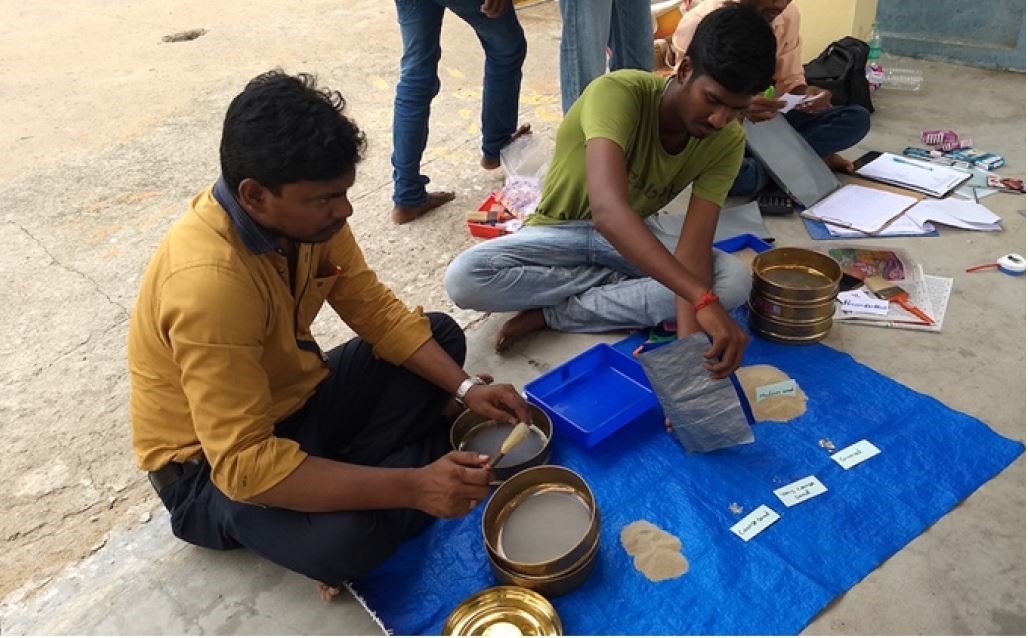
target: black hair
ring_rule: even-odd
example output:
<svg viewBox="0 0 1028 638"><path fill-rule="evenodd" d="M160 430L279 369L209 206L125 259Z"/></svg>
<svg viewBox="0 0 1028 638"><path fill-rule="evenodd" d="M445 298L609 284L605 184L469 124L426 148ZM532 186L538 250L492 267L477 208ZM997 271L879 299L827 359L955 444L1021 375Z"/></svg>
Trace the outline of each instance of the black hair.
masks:
<svg viewBox="0 0 1028 638"><path fill-rule="evenodd" d="M752 94L761 93L773 83L777 43L773 32L766 19L753 9L737 3L731 3L710 13L699 24L686 52L692 63L693 77L708 75L730 92Z"/></svg>
<svg viewBox="0 0 1028 638"><path fill-rule="evenodd" d="M365 137L355 123L343 114L346 103L340 92L318 87L316 77L305 72L293 77L277 69L254 77L241 93L232 100L225 117L220 147L221 176L234 194L244 179L252 178L279 196L282 185L302 181L322 181L338 178L362 159L366 144Z"/></svg>

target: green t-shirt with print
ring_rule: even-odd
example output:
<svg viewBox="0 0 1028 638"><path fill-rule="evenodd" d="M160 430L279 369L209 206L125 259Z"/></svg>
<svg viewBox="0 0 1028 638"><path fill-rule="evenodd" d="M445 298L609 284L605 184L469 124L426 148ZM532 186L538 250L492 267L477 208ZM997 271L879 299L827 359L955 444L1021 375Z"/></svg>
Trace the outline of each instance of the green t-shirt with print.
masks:
<svg viewBox="0 0 1028 638"><path fill-rule="evenodd" d="M739 171L745 144L745 134L740 125L734 122L704 139L691 138L682 152L672 156L664 150L659 140L658 109L667 81L650 73L634 70L620 70L598 78L591 83L569 111L558 129L554 159L545 178L541 200L534 215L526 221L531 225L557 224L573 220L591 219L586 176L586 142L603 137L618 144L625 152L629 185L628 199L633 210L643 218L657 213L679 193L692 183L694 196L721 206Z"/></svg>

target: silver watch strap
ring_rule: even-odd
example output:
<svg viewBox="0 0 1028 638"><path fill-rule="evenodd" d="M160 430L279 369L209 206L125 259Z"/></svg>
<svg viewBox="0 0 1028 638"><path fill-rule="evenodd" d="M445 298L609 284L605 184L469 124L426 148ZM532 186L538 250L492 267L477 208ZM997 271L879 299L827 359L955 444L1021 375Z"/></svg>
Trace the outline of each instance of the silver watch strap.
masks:
<svg viewBox="0 0 1028 638"><path fill-rule="evenodd" d="M461 382L454 395L457 400L463 403L466 395L470 388L476 385L486 385L486 382L478 376L471 376Z"/></svg>

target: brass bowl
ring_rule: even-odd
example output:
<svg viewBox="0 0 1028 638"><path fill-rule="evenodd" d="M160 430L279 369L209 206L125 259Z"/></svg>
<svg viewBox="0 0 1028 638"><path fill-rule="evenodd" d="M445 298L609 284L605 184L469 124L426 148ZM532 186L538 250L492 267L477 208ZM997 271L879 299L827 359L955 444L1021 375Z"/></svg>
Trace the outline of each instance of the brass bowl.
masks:
<svg viewBox="0 0 1028 638"><path fill-rule="evenodd" d="M500 565L492 554L488 555L490 566L494 576L499 582L527 588L549 597L556 597L570 592L583 585L590 575L596 563L599 549L599 538L588 552L575 564L570 568L562 572L547 576L534 576L516 573L507 569Z"/></svg>
<svg viewBox="0 0 1028 638"><path fill-rule="evenodd" d="M548 463L550 458L553 433L552 422L546 413L538 407L530 403L528 404L533 426L538 429L545 441L537 452L521 462L510 464L504 462L511 458L517 458L518 448L500 462L500 467L493 468L491 485L498 485L523 470ZM483 434L483 429L496 428L495 447L473 451L492 456L499 451L499 446L513 426L498 423L474 413L466 409L453 423L450 430L450 443L453 450L472 449L466 447L466 443ZM529 440L520 444L523 446L529 444Z"/></svg>
<svg viewBox="0 0 1028 638"><path fill-rule="evenodd" d="M482 520L483 537L488 556L505 570L517 575L546 577L564 573L578 564L598 543L600 528L599 513L591 490L579 475L564 467L548 465L527 469L510 478L495 491L487 503ZM507 552L503 547L503 538L506 527L513 513L534 498L546 499L546 519L563 517L567 521L573 521L576 517L583 522L585 528L580 538L568 540L569 528L558 525L534 524L530 526L532 536L527 543L519 539L527 532L506 530L516 536L507 540ZM524 546L536 540L543 549L525 551L523 547L515 553L512 541ZM531 507L541 508L543 500L536 500ZM547 543L563 545L558 548L546 549ZM527 516L527 510L522 510L522 515Z"/></svg>
<svg viewBox="0 0 1028 638"><path fill-rule="evenodd" d="M833 300L837 294L842 275L842 269L834 259L818 252L801 248L785 247L770 250L760 254L752 261L753 289L766 299L793 304L819 305Z"/></svg>
<svg viewBox="0 0 1028 638"><path fill-rule="evenodd" d="M456 607L444 623L442 634L454 636L559 636L564 634L559 616L551 604L540 594L524 588L512 586L500 586L484 590L468 598Z"/></svg>

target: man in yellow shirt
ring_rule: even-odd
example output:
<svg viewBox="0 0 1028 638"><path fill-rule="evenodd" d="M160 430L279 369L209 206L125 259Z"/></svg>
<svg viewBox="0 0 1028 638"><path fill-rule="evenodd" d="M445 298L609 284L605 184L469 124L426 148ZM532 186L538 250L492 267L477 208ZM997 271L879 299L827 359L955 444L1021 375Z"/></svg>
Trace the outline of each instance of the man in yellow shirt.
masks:
<svg viewBox="0 0 1028 638"><path fill-rule="evenodd" d="M458 411L454 398L485 417L507 421L528 420L527 405L510 385L494 385L464 372L465 336L449 316L408 310L367 266L347 221L353 211L348 197L365 144L363 134L343 113L345 102L338 92L318 88L313 77L272 71L253 79L232 102L225 118L220 150L222 175L215 185L200 193L165 238L145 272L129 329L128 358L131 383L132 442L138 461L171 514L173 534L191 543L215 549L246 547L278 564L318 580L324 595L333 595L344 581L364 575L434 518L464 516L488 495L489 468L478 454L446 452L449 419ZM324 354L309 329L326 301L359 337Z"/></svg>
<svg viewBox="0 0 1028 638"><path fill-rule="evenodd" d="M870 130L870 113L860 105L831 106L832 94L824 88L807 85L801 60L800 15L798 7L789 0L706 0L693 4L683 16L672 39L678 61L684 57L699 24L707 15L727 5L739 3L756 11L772 26L777 42L774 81L774 97L755 96L745 116L753 122L766 121L779 115L779 111L786 103L779 98L786 93L818 97L784 114L787 120L832 170L853 173L853 164L837 153L858 144ZM737 196L753 195L762 190L770 182L767 172L757 158L747 156L743 160L741 168L729 194Z"/></svg>

